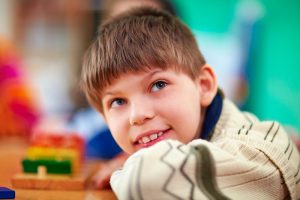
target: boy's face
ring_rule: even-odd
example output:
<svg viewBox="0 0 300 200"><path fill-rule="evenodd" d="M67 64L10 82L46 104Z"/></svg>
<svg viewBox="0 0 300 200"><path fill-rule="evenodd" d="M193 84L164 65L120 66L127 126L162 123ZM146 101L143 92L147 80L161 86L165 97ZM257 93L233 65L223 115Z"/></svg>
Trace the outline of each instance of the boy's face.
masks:
<svg viewBox="0 0 300 200"><path fill-rule="evenodd" d="M131 154L142 148L148 147L162 140L169 139L179 140L183 143L187 143L198 137L202 126L202 116L204 112L202 109L207 107L213 98L207 99L207 82L201 75L195 80L191 79L186 73L177 72L171 69L165 70L158 68L154 68L145 72L123 74L111 85L106 88L102 101L104 110L104 116L115 140L125 152Z"/></svg>

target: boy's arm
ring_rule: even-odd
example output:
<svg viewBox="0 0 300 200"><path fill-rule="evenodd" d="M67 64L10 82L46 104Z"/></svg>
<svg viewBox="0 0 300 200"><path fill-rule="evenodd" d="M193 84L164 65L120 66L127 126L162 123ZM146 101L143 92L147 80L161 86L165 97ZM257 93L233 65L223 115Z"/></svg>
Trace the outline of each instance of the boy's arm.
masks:
<svg viewBox="0 0 300 200"><path fill-rule="evenodd" d="M113 172L120 168L124 163L128 157L128 154L121 152L120 154L110 160L105 163L102 164L101 167L92 178L92 181L95 188L100 189L105 189L110 188L109 180Z"/></svg>
<svg viewBox="0 0 300 200"><path fill-rule="evenodd" d="M232 132L239 131L239 134L229 136L224 133L225 137L213 143L202 140L196 140L187 145L182 144L176 141L163 141L147 149L141 150L129 158L122 169L114 173L111 179L111 186L120 199L226 199L230 198L235 199L247 198L252 199L282 199L290 195L291 199L295 199L297 195L297 185L299 177L299 154L284 132L279 129L276 134L278 138L275 139L271 142L274 136L270 134L264 139L267 134L258 132L254 129L245 134L247 130L227 130ZM290 147L285 154L288 143ZM293 148L295 153L290 153ZM260 139L257 135L261 135Z"/></svg>
<svg viewBox="0 0 300 200"><path fill-rule="evenodd" d="M209 151L205 145L191 146L184 145L176 141L168 140L159 143L150 148L141 150L130 157L126 162L123 169L115 172L111 179L112 188L120 200L121 199L221 199L228 199L219 189L216 183L215 176L215 171L213 167L213 160Z"/></svg>

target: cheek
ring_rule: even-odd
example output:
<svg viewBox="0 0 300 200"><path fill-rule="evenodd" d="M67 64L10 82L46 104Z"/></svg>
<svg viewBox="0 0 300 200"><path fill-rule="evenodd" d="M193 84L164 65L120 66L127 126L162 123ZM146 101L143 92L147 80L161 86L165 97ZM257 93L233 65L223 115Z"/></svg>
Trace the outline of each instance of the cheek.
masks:
<svg viewBox="0 0 300 200"><path fill-rule="evenodd" d="M188 95L194 93L190 92L186 92L188 93L181 92L180 94L176 93L170 93L168 94L168 98L164 98L158 102L156 102L156 104L160 108L158 109L163 111L163 112L174 116L174 118L178 117L181 118L191 118L189 117L199 116L200 112L200 97L197 95Z"/></svg>
<svg viewBox="0 0 300 200"><path fill-rule="evenodd" d="M126 136L124 133L125 129L124 128L124 120L118 117L118 118L113 117L115 118L109 118L111 119L107 121L107 124L111 132L113 137L117 143L121 146L122 146L122 142L124 141L124 137Z"/></svg>
<svg viewBox="0 0 300 200"><path fill-rule="evenodd" d="M177 96L177 98L170 98L169 102L165 104L161 104L160 108L162 117L166 119L169 124L173 127L177 135L176 136L180 141L186 143L190 141L195 138L198 133L200 124L201 110L199 98L198 96L187 96L186 94L185 98L181 98Z"/></svg>

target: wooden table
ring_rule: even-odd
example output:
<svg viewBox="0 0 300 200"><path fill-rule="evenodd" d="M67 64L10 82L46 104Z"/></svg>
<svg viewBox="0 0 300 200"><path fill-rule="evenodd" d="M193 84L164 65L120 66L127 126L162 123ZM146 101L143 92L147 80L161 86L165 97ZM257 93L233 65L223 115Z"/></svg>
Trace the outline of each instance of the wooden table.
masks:
<svg viewBox="0 0 300 200"><path fill-rule="evenodd" d="M14 138L11 137L7 138L0 138L0 186L10 188L16 191L16 200L78 200L115 200L116 198L111 190L96 190L90 189L75 191L49 190L39 190L17 189L12 187L11 182L12 177L16 174L22 172L21 162L26 150L28 143L24 139L18 138Z"/></svg>

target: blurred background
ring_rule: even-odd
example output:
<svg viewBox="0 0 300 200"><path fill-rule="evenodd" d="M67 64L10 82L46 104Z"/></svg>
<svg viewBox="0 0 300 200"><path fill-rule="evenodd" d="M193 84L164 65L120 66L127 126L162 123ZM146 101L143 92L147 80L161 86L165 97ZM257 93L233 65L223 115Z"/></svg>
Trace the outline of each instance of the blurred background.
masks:
<svg viewBox="0 0 300 200"><path fill-rule="evenodd" d="M78 87L78 81L83 53L93 39L101 19L107 8L107 2L98 0L0 0L0 131L4 134L27 134L35 124L40 123L45 119L56 125L74 120L74 114L89 107ZM211 1L201 0L171 0L176 14L193 30L201 49L209 64L213 66L216 70L221 88L225 91L225 95L234 101L242 109L255 113L260 119L267 120L276 119L293 132L300 132L300 60L298 56L300 49L300 1L296 0L281 1L277 0L215 0ZM97 124L97 120L88 122ZM8 111L8 105L13 108Z"/></svg>

